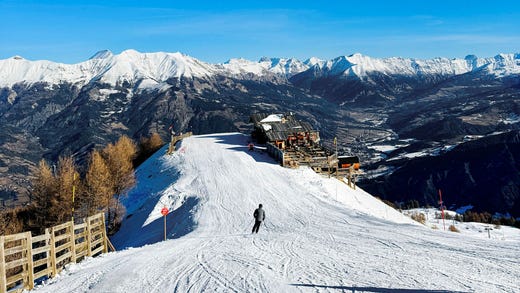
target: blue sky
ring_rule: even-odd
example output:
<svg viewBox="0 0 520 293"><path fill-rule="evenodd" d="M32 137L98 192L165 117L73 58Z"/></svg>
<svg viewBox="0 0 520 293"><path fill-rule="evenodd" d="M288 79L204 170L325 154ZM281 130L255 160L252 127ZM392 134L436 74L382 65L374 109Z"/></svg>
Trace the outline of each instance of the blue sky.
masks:
<svg viewBox="0 0 520 293"><path fill-rule="evenodd" d="M181 52L207 62L216 63L239 57L256 60L263 56L274 57L294 57L303 60L313 56L328 59L357 52L374 57L388 57L395 56L419 58L447 57L452 58L461 58L471 53L485 58L501 53L520 53L520 1L446 1L442 0L390 1L219 1L112 1L84 0L70 1L26 1L0 0L0 60L18 55L30 60L43 59L66 63L77 63L85 60L100 50L108 49L117 54L128 48L144 52Z"/></svg>

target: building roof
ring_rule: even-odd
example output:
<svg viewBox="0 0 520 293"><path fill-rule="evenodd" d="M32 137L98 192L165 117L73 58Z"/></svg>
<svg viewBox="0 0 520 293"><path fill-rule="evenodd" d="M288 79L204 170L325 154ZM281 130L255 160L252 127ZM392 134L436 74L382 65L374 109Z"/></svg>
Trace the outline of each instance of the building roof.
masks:
<svg viewBox="0 0 520 293"><path fill-rule="evenodd" d="M260 121L261 123L280 122L282 121L283 117L283 115L281 114L272 114L268 116Z"/></svg>
<svg viewBox="0 0 520 293"><path fill-rule="evenodd" d="M267 137L269 141L282 140L286 140L288 136L300 132L316 132L308 122L304 122L296 119L292 113L287 114L283 115L279 114L273 114L269 115L265 113L257 113L251 115L250 121L252 122L264 132Z"/></svg>

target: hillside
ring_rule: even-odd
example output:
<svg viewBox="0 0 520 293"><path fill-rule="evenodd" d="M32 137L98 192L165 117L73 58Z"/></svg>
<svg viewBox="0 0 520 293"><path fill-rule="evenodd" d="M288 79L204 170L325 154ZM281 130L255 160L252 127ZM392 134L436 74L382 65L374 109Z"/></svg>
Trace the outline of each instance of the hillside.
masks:
<svg viewBox="0 0 520 293"><path fill-rule="evenodd" d="M357 292L514 292L520 290L520 268L517 261L520 250L518 229L504 239L478 237L430 229L415 223L358 188L353 190L333 179L321 177L308 169L287 169L279 166L260 150L248 152L246 146L248 136L232 133L190 137L183 141L178 152L171 156L164 155L164 149L156 153L137 170L138 185L130 194L125 204L129 215L113 241L119 248L134 247L70 266L56 278L37 288L35 292L215 292L307 292L343 290ZM251 235L252 213L259 203L263 203L267 216L259 234ZM164 205L174 211L168 215L168 241L161 242L163 221L159 211Z"/></svg>

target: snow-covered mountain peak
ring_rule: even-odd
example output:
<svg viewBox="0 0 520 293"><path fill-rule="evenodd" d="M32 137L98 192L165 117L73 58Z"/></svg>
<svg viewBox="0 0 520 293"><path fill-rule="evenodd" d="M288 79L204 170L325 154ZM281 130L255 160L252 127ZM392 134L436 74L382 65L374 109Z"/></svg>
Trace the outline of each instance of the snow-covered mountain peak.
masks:
<svg viewBox="0 0 520 293"><path fill-rule="evenodd" d="M296 74L307 70L310 66L299 60L295 58L271 58L263 57L259 62L267 62L269 66L267 70L273 73L283 75L289 78L290 77Z"/></svg>
<svg viewBox="0 0 520 293"><path fill-rule="evenodd" d="M520 74L520 56L517 52L516 54L497 54L494 58L490 58L486 60L485 68L489 73L499 77L514 74Z"/></svg>
<svg viewBox="0 0 520 293"><path fill-rule="evenodd" d="M316 57L312 57L304 61L304 64L309 65L307 66L311 67L317 64L322 65L325 61Z"/></svg>
<svg viewBox="0 0 520 293"><path fill-rule="evenodd" d="M214 66L178 52L174 53L159 52L155 53L141 53L135 50L126 50L116 55L107 50L98 52L88 60L77 64L65 64L46 61L30 61L14 57L0 61L0 86L11 86L17 83L26 83L45 82L53 84L58 84L64 82L69 82L77 84L87 84L95 80L114 85L125 80L132 83L142 79L151 80L155 83L160 83L172 77L178 78L183 77L201 77L213 75L217 70Z"/></svg>
<svg viewBox="0 0 520 293"><path fill-rule="evenodd" d="M297 59L293 58L278 58L262 57L256 62L241 58L231 59L224 63L220 64L221 68L233 74L252 74L260 76L268 74L282 75L288 78L296 74L306 70L310 67Z"/></svg>
<svg viewBox="0 0 520 293"><path fill-rule="evenodd" d="M348 59L354 60L355 59L359 59L365 57L363 54L357 52L355 53L354 53L348 56ZM366 57L368 57L367 55Z"/></svg>
<svg viewBox="0 0 520 293"><path fill-rule="evenodd" d="M287 78L310 69L320 72L325 75L338 76L352 76L364 78L373 73L389 75L451 75L462 74L481 69L488 74L499 76L520 73L520 54L499 54L491 58L479 58L471 54L462 59L435 58L423 60L397 57L387 58L374 58L358 53L347 56L342 56L326 61L313 57L303 62L294 58L275 58L263 57L257 62L240 58L232 59L222 64L209 64L179 52L171 53L161 52L143 53L130 49L115 55L108 50L99 51L86 61L75 64L65 64L52 62L44 60L32 61L16 56L0 61L0 85L9 87L17 83L25 83L46 82L52 84L57 84L65 82L83 85L94 81L98 81L114 85L123 82L137 83L141 80L147 80L144 84L152 86L159 84L171 78L205 78L218 74L247 78L252 75L256 76L275 75Z"/></svg>
<svg viewBox="0 0 520 293"><path fill-rule="evenodd" d="M141 53L135 50L126 50L117 55L109 59L110 65L108 70L102 72L101 80L113 84L123 80L134 82L141 79L149 79L158 82L162 82L172 77L178 78L183 77L199 77L210 76L215 72L215 68L211 65L200 61L194 58L182 54L178 52L174 53L156 52L158 53Z"/></svg>
<svg viewBox="0 0 520 293"><path fill-rule="evenodd" d="M351 67L355 65L355 64L350 62L346 56L340 56L338 57L333 59L322 64L323 68L324 69L331 75L340 75L346 73Z"/></svg>
<svg viewBox="0 0 520 293"><path fill-rule="evenodd" d="M230 73L234 75L249 74L262 75L266 72L269 67L265 61L257 62L252 61L242 58L232 58L224 63L219 65L222 70Z"/></svg>
<svg viewBox="0 0 520 293"><path fill-rule="evenodd" d="M373 73L392 75L454 75L467 73L481 68L486 67L489 74L500 76L520 73L520 62L518 59L518 54L500 54L492 58L479 58L473 55L469 55L462 59L435 58L431 59L418 59L397 57L385 58L375 58L358 53L350 55L338 57L323 63L320 67L326 75L366 77Z"/></svg>
<svg viewBox="0 0 520 293"><path fill-rule="evenodd" d="M89 60L96 59L103 59L108 58L113 56L113 53L109 50L102 50L95 53L91 58L90 56Z"/></svg>
<svg viewBox="0 0 520 293"><path fill-rule="evenodd" d="M264 56L260 58L258 62L262 63L263 62L272 62L273 59L280 59L278 58L272 58L265 56Z"/></svg>

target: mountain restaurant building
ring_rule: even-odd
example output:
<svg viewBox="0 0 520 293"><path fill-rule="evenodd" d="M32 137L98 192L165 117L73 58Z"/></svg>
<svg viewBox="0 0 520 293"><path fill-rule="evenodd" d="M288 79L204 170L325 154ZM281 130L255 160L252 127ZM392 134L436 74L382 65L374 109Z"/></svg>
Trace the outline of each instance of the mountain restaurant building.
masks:
<svg viewBox="0 0 520 293"><path fill-rule="evenodd" d="M319 173L334 174L338 177L342 177L346 176L348 185L355 188L355 181L360 165L358 156L338 156L338 154L321 146L319 132L313 129L309 123L303 121L297 120L292 113L282 114L273 114L257 113L250 116L250 122L254 123L254 129L251 136L259 143L266 144L268 153L285 167L289 167L296 168L301 165L307 165L315 171Z"/></svg>
<svg viewBox="0 0 520 293"><path fill-rule="evenodd" d="M313 129L311 125L307 122L301 121L296 119L293 113L281 114L275 114L257 113L251 115L250 122L254 123L254 129L252 135L253 139L255 139L260 143L270 143L274 145L280 150L284 150L291 147L318 144L320 140L319 132Z"/></svg>

